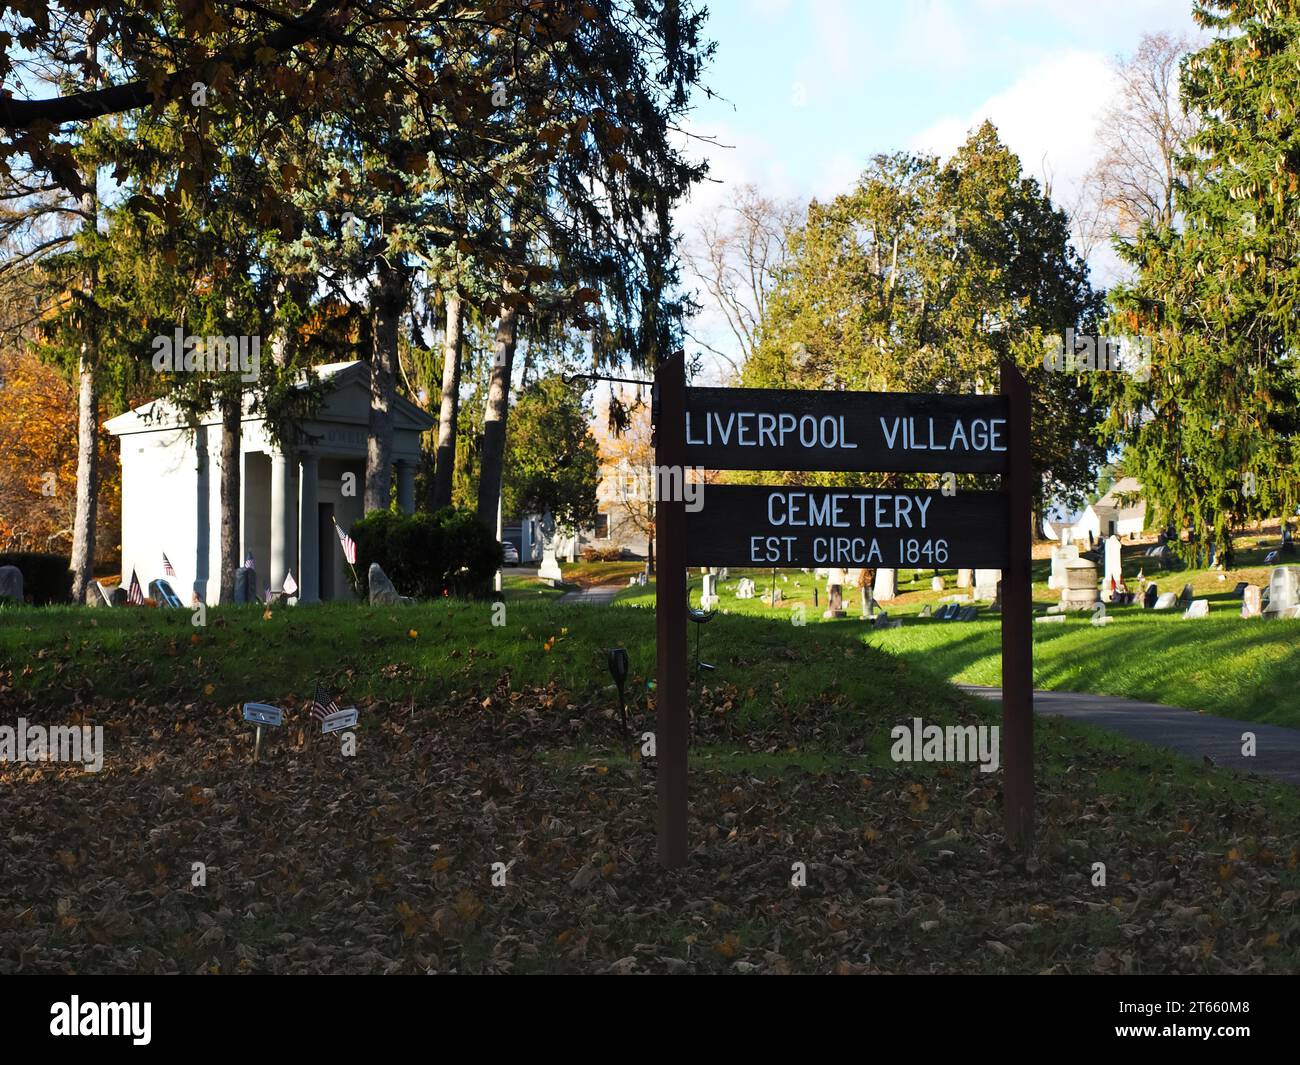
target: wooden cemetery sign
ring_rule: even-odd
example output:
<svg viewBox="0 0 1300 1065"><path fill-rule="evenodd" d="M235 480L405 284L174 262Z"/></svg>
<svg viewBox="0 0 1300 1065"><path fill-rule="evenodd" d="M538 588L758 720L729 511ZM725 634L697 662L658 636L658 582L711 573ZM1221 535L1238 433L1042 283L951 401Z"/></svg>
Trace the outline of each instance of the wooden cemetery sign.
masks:
<svg viewBox="0 0 1300 1065"><path fill-rule="evenodd" d="M1003 365L1001 395L961 396L685 387L683 352L661 361L654 386L655 466L685 477L685 469L862 472L1000 473L1003 490L956 492L903 489L808 488L793 486L704 485L690 514L683 495L656 501L657 645L658 854L662 864L675 867L686 861L688 712L686 628L688 566L894 568L996 568L1002 570L1003 750L1005 819L1008 840L1024 847L1032 837L1031 493L1029 388L1015 367Z"/></svg>

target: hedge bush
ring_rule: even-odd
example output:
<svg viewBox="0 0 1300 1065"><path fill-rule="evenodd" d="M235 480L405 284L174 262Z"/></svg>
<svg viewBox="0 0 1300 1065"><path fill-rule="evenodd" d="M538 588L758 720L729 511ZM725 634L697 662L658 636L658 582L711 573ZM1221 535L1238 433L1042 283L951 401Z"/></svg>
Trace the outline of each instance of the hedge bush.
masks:
<svg viewBox="0 0 1300 1065"><path fill-rule="evenodd" d="M22 572L24 580L24 596L35 605L47 605L53 603L65 603L70 601L73 575L70 569L70 557L51 553L16 552L12 553L0 553L0 566L15 566Z"/></svg>
<svg viewBox="0 0 1300 1065"><path fill-rule="evenodd" d="M368 568L377 562L401 594L424 598L485 595L489 589L493 575L502 563L502 548L471 511L447 507L432 514L420 513L409 515L388 510L372 512L354 524L350 532L357 546L357 593L363 598L368 598Z"/></svg>
<svg viewBox="0 0 1300 1065"><path fill-rule="evenodd" d="M598 547L589 545L581 548L581 555L585 562L599 562L621 561L623 552L622 546L608 547Z"/></svg>

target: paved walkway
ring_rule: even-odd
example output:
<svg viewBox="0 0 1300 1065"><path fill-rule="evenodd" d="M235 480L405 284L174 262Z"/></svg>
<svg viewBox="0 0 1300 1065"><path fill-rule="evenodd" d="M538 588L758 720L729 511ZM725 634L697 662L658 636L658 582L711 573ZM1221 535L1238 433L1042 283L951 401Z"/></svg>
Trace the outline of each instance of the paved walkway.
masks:
<svg viewBox="0 0 1300 1065"><path fill-rule="evenodd" d="M558 601L565 604L609 605L624 585L608 584L597 586L583 587L565 593Z"/></svg>
<svg viewBox="0 0 1300 1065"><path fill-rule="evenodd" d="M1300 786L1300 730L1218 717L1173 707L1118 697L1059 691L1035 691L1034 707L1037 714L1063 717L1108 729L1124 736L1173 751L1199 762L1208 754L1218 766L1259 774ZM958 686L973 694L993 700L1001 699L1001 689L962 684ZM1256 756L1242 757L1242 733L1249 731L1256 736Z"/></svg>

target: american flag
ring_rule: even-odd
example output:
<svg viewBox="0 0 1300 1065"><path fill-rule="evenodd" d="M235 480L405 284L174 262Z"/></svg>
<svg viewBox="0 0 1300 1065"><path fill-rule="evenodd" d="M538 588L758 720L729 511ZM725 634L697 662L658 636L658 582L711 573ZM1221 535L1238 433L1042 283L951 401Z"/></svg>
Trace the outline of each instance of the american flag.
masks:
<svg viewBox="0 0 1300 1065"><path fill-rule="evenodd" d="M133 569L128 589L128 602L133 605L143 605L144 600L144 596L135 570Z"/></svg>
<svg viewBox="0 0 1300 1065"><path fill-rule="evenodd" d="M329 715L336 712L340 709L327 689L318 681L312 698L309 704L310 715L313 719L322 720Z"/></svg>
<svg viewBox="0 0 1300 1065"><path fill-rule="evenodd" d="M255 569L254 555L250 552L249 552L244 562L244 568Z"/></svg>
<svg viewBox="0 0 1300 1065"><path fill-rule="evenodd" d="M285 594L292 596L298 591L298 586L290 570L285 579L283 585L283 590Z"/></svg>
<svg viewBox="0 0 1300 1065"><path fill-rule="evenodd" d="M164 551L162 554L163 566L165 575L171 577L175 577L176 573L168 557Z"/></svg>
<svg viewBox="0 0 1300 1065"><path fill-rule="evenodd" d="M341 544L346 561L350 564L356 565L356 545L352 538L336 523L335 528Z"/></svg>

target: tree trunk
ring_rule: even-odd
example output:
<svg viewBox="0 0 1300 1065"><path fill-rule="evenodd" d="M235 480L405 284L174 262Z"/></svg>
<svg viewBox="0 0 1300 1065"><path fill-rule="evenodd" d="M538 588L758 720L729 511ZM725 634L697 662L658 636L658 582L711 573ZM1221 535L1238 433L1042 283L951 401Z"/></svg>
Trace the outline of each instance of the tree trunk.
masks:
<svg viewBox="0 0 1300 1065"><path fill-rule="evenodd" d="M444 341L444 361L439 426L437 444L433 506L434 511L452 504L461 364L461 350L463 307L459 294L452 292L446 298L446 325Z"/></svg>
<svg viewBox="0 0 1300 1065"><path fill-rule="evenodd" d="M374 320L371 369L371 399L369 417L364 502L364 512L387 509L390 503L393 443L392 410L396 395L398 331L403 302L403 287L398 271L381 263L378 278L372 293Z"/></svg>
<svg viewBox="0 0 1300 1065"><path fill-rule="evenodd" d="M487 529L495 531L497 510L501 490L506 437L510 383L517 336L517 308L512 305L504 309L499 319L495 337L493 365L490 378L480 462L477 518Z"/></svg>
<svg viewBox="0 0 1300 1065"><path fill-rule="evenodd" d="M653 533L648 537L647 554L647 575L654 575L655 569L654 545L655 543Z"/></svg>
<svg viewBox="0 0 1300 1065"><path fill-rule="evenodd" d="M78 449L75 512L70 567L73 573L72 597L74 603L84 603L86 590L93 577L96 538L97 498L99 475L98 452L98 399L95 364L96 332L94 323L88 323L79 362L78 431Z"/></svg>
<svg viewBox="0 0 1300 1065"><path fill-rule="evenodd" d="M235 573L240 565L241 422L242 418L242 396L237 386L232 386L221 402L222 426L221 447L220 502L220 551L219 602L224 604L234 602Z"/></svg>
<svg viewBox="0 0 1300 1065"><path fill-rule="evenodd" d="M76 492L70 567L73 574L72 597L74 603L84 603L86 591L93 577L96 543L97 497L99 482L98 444L98 396L96 376L98 357L98 323L95 302L97 283L97 271L92 259L85 279L87 311L82 322L83 336L79 360L78 424ZM82 225L88 228L92 238L96 235L98 211L97 168L92 164L83 169L82 179L88 190L80 197L80 208L86 214ZM94 39L94 14L88 17L87 79L92 90L98 80L98 65Z"/></svg>

